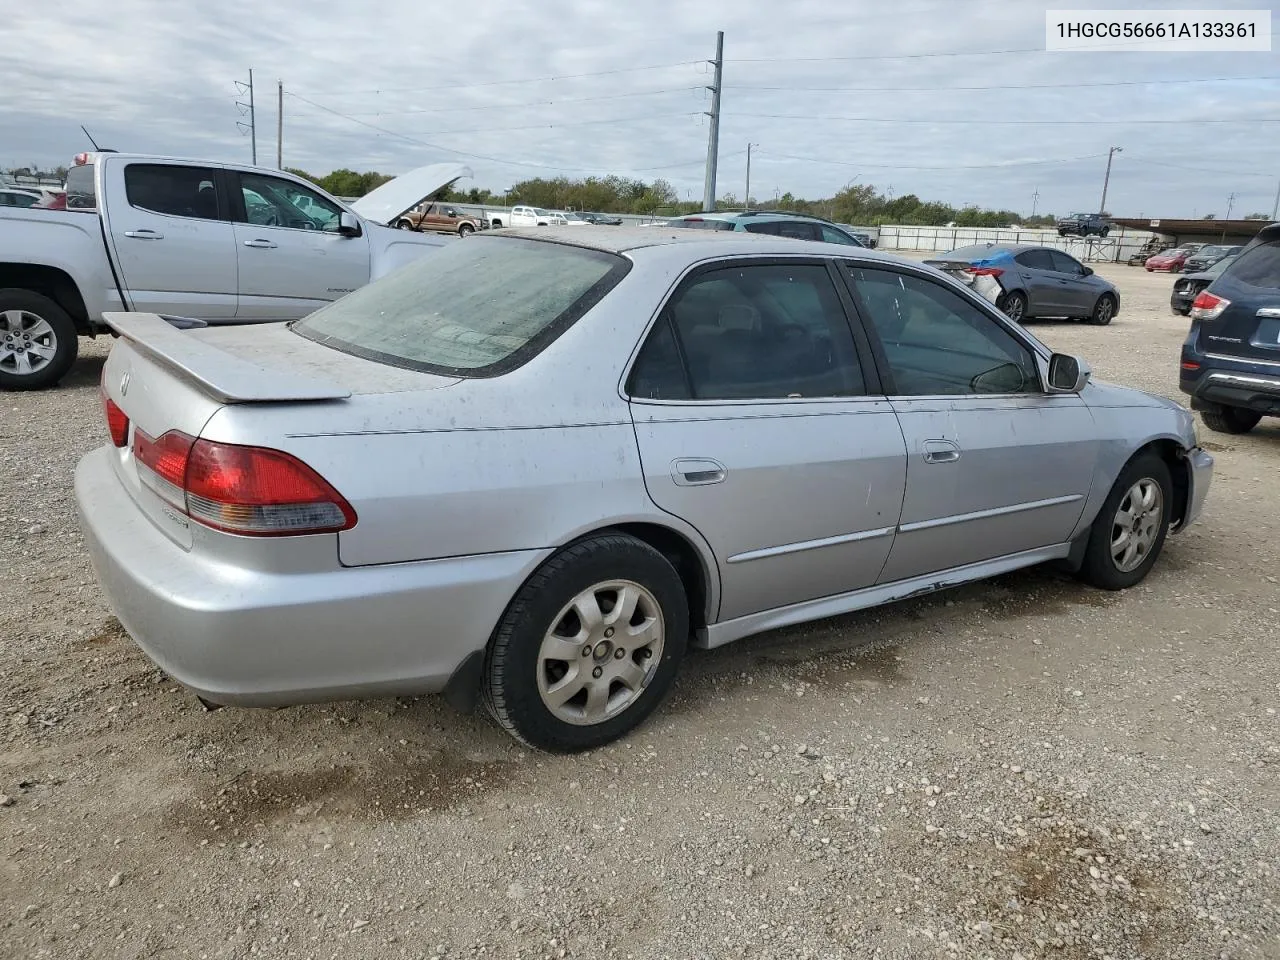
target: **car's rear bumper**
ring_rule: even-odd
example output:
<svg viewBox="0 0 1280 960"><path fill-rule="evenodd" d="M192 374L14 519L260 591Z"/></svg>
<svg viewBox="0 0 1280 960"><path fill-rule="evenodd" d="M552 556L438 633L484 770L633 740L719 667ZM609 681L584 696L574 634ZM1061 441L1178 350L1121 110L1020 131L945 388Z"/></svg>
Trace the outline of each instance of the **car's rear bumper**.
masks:
<svg viewBox="0 0 1280 960"><path fill-rule="evenodd" d="M303 572L249 569L186 551L165 536L137 508L111 468L108 448L100 448L81 459L74 480L81 525L96 572L114 612L145 653L175 679L213 703L268 706L342 698L440 692L467 656L482 649L516 589L550 551L524 551L352 568L338 567L335 543L333 568Z"/></svg>
<svg viewBox="0 0 1280 960"><path fill-rule="evenodd" d="M1207 404L1217 404L1255 411L1262 414L1280 416L1280 362L1257 362L1247 359L1202 352L1197 348L1198 338L1193 331L1183 349L1179 384L1182 391L1190 396L1192 409L1202 409ZM1194 364L1196 369L1188 369L1188 364Z"/></svg>

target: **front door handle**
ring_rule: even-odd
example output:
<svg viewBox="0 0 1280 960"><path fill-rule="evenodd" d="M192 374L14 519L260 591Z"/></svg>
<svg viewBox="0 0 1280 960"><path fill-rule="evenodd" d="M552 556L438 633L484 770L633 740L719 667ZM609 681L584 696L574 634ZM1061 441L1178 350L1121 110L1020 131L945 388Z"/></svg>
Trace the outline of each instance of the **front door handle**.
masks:
<svg viewBox="0 0 1280 960"><path fill-rule="evenodd" d="M678 459L672 463L672 478L677 485L684 486L707 485L722 482L726 476L726 469L723 464L711 459Z"/></svg>
<svg viewBox="0 0 1280 960"><path fill-rule="evenodd" d="M143 240L158 240L163 239L163 235L151 229L145 228L134 231L125 231L124 236L129 238Z"/></svg>
<svg viewBox="0 0 1280 960"><path fill-rule="evenodd" d="M960 447L954 442L943 439L924 440L922 447L923 459L929 463L948 463L958 461L961 455Z"/></svg>
<svg viewBox="0 0 1280 960"><path fill-rule="evenodd" d="M277 244L265 239L244 240L244 246L252 248L265 249L277 248Z"/></svg>

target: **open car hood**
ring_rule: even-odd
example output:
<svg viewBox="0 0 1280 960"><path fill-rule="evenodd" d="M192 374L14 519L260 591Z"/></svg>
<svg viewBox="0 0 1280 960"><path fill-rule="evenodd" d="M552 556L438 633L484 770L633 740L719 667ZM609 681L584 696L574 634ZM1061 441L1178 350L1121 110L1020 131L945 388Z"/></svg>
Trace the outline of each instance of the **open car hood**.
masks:
<svg viewBox="0 0 1280 960"><path fill-rule="evenodd" d="M473 173L467 165L456 163L438 163L420 167L396 177L353 202L350 206L361 216L373 222L389 225L402 215L423 201L459 179L472 177Z"/></svg>

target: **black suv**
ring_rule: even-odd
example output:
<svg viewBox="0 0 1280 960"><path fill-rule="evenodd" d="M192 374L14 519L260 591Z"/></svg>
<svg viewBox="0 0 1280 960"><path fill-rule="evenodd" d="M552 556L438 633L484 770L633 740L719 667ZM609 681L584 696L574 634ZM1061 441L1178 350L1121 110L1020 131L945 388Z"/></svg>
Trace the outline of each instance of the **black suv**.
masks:
<svg viewBox="0 0 1280 960"><path fill-rule="evenodd" d="M1088 214L1076 214L1057 221L1057 228L1059 236L1075 235L1086 237L1092 234L1096 234L1101 237L1106 237L1110 231L1111 225L1102 215Z"/></svg>
<svg viewBox="0 0 1280 960"><path fill-rule="evenodd" d="M1180 389L1191 396L1192 408L1200 411L1206 424L1215 431L1239 435L1253 429L1263 416L1280 416L1280 222L1266 226L1216 280L1193 301L1191 312L1192 324L1181 353Z"/></svg>

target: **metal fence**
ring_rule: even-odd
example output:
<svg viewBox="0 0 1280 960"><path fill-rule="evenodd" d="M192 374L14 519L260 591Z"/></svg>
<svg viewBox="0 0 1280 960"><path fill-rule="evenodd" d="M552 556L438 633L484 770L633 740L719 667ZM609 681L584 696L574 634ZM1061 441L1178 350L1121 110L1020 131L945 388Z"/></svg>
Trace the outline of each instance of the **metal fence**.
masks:
<svg viewBox="0 0 1280 960"><path fill-rule="evenodd" d="M989 243L1004 245L1036 245L1059 249L1082 261L1103 262L1122 262L1140 251L1155 234L1148 231L1135 231L1121 228L1104 237L1060 237L1055 229L1012 229L886 225L879 228L878 248L884 250L915 250L944 252L966 246Z"/></svg>

